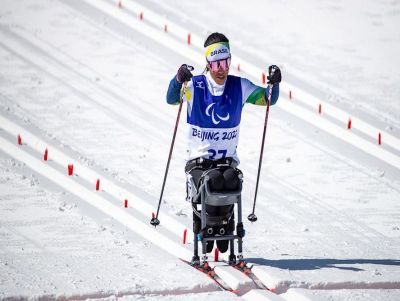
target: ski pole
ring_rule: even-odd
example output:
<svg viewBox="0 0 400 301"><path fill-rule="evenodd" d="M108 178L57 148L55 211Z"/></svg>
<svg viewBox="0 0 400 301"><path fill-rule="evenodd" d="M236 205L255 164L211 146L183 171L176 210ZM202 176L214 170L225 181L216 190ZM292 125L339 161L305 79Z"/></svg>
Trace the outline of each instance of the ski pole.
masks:
<svg viewBox="0 0 400 301"><path fill-rule="evenodd" d="M268 120L270 104L271 100L272 90L272 84L269 84L269 90L267 100L267 105L264 124L262 141L260 155L258 169L256 184L255 191L253 207L252 213L248 216L248 221L253 222L257 221L257 217L255 214L255 210L257 194L261 168L263 155L266 132Z"/></svg>
<svg viewBox="0 0 400 301"><path fill-rule="evenodd" d="M169 152L166 169L165 172L163 182L160 196L156 215L151 219L150 224L156 227L160 224L160 222L158 218L161 202L165 186L167 176L171 159L177 131L181 112L183 101L183 97L185 94L186 87L186 83L184 83L184 86L182 96L180 100L180 102L177 116L174 131L172 140Z"/></svg>

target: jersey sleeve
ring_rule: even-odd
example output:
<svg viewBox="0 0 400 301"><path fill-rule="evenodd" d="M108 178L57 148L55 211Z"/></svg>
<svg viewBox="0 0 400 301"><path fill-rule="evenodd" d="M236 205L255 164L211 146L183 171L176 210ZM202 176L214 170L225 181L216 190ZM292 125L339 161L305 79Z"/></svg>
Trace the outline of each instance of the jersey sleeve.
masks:
<svg viewBox="0 0 400 301"><path fill-rule="evenodd" d="M261 87L254 84L246 78L241 78L242 98L243 104L248 103L265 106L267 103L267 96L269 92L269 86L266 88ZM275 84L272 89L271 100L271 105L273 105L277 102L279 95L279 84Z"/></svg>
<svg viewBox="0 0 400 301"><path fill-rule="evenodd" d="M166 99L167 103L172 105L179 104L180 100L180 93L182 85L182 84L178 82L175 76L171 79L171 80L169 84L166 96Z"/></svg>
<svg viewBox="0 0 400 301"><path fill-rule="evenodd" d="M175 75L174 77L170 82L167 92L166 99L168 104L174 105L179 104L182 96L184 101L191 102L193 98L193 85L192 81L187 82L187 86L186 87L181 83L177 81Z"/></svg>

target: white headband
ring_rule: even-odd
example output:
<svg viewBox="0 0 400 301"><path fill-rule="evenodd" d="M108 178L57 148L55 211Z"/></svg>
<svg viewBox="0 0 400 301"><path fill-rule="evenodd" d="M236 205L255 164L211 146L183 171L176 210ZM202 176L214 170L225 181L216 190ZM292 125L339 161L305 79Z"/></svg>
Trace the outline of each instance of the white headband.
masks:
<svg viewBox="0 0 400 301"><path fill-rule="evenodd" d="M225 59L229 58L231 56L230 53L229 43L225 42L219 42L210 45L206 47L205 53L206 59L209 62Z"/></svg>

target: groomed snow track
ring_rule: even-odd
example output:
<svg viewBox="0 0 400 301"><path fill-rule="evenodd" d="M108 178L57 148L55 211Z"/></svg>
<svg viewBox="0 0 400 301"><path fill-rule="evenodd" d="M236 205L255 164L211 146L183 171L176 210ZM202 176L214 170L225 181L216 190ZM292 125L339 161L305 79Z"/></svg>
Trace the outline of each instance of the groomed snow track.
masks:
<svg viewBox="0 0 400 301"><path fill-rule="evenodd" d="M296 91L296 100L298 100L305 106L301 106L294 102L280 102L280 108L284 109L297 117L304 120L355 147L389 164L400 170L400 157L397 152L400 150L400 140L386 132L376 128L357 118L352 118L352 128L359 131L370 139L365 139L351 131L347 130L346 126L341 127L334 123L315 114L315 110L319 104L323 104L324 108L324 113L335 120L346 124L349 114L331 105L322 102L312 95L289 83L283 82L281 85L281 91L288 96L289 91ZM203 61L201 39L199 36L191 34L191 40L190 45L184 45L185 38L188 33L180 26L170 21L138 4L131 1L122 2L122 8L117 7L119 2L111 0L98 1L92 0L84 0L89 4L138 32L147 36L163 46L176 52L184 58L201 66ZM234 65L240 62L242 73L261 85L263 70L257 67L238 56L234 56L232 63ZM379 146L377 143L378 132L385 138L385 143L394 153ZM161 31L163 24L168 24L169 32L173 37ZM146 22L134 17L142 13L146 15ZM153 24L146 24L147 20Z"/></svg>
<svg viewBox="0 0 400 301"><path fill-rule="evenodd" d="M1 129L5 131L0 137L0 144L2 151L24 163L37 172L55 182L66 190L78 196L86 201L92 206L104 212L166 251L179 258L189 259L191 255L190 248L185 248L179 243L182 233L186 227L167 215L161 213L160 218L164 224L161 231L156 230L143 220L149 220L155 208L141 200L140 196L123 188L111 181L104 179L92 169L82 164L77 159L67 155L30 132L22 126L13 122L5 116L0 116ZM295 103L281 102L280 106L285 110L298 117L350 144L400 170L400 158L396 153L400 148L400 143L398 139L357 119L353 118L354 126L370 138L362 137L314 114L310 108L314 108L319 101L312 96L289 84L284 84L281 89L287 94L289 90L296 90L296 99L300 100L304 107ZM298 281L288 278L280 279L261 267L254 267L254 271L267 286L278 291L282 295L276 295L270 292L255 289L251 281L233 269L225 267L221 275L228 284L234 289L242 292L242 297L247 300L315 300L300 291L294 293L288 288L345 289L359 288L384 289L400 289L400 281L386 281L373 283L357 282L327 283L319 285ZM188 59L199 62L203 60L198 42L200 38L192 34L193 49L181 51L183 42L179 42L138 19L132 18L132 14L136 14L146 9L131 2L123 2L123 9L119 8L116 1L102 1L84 0L89 4L137 31L150 37ZM3 28L0 32L3 41L7 41L6 46L22 56L23 48L20 41L12 38L15 32ZM251 78L260 78L261 70L237 57L240 62L244 72ZM131 211L124 210L109 201L106 195L110 195L115 199L130 199ZM18 36L26 39L45 53L51 52L46 46L19 31ZM341 120L349 116L345 113L329 105L323 104L328 108L327 113ZM146 14L156 25L165 24L165 20L150 11L146 10ZM77 81L74 87L78 92L82 92L83 96L91 94L86 85ZM383 133L387 147L378 146L374 142L377 131ZM183 30L169 21L169 32L181 35ZM88 187L93 187L97 179L101 179L102 191L98 193ZM44 162L40 158L45 148L49 149L50 162ZM66 173L67 164L73 164L75 172L73 177L69 177ZM23 138L23 144L19 146L15 143L18 134ZM42 58L37 57L36 65L40 65ZM193 238L189 234L188 241Z"/></svg>

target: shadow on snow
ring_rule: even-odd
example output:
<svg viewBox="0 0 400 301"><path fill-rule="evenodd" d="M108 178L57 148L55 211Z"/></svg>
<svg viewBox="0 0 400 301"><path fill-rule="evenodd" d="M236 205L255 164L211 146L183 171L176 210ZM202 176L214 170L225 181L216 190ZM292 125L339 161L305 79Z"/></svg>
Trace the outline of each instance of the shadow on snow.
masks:
<svg viewBox="0 0 400 301"><path fill-rule="evenodd" d="M291 270L315 270L325 268L332 268L344 270L355 271L364 271L362 268L353 266L357 265L371 264L376 265L400 266L400 260L394 259L285 259L271 260L260 258L247 258L246 260L247 262L259 265Z"/></svg>

